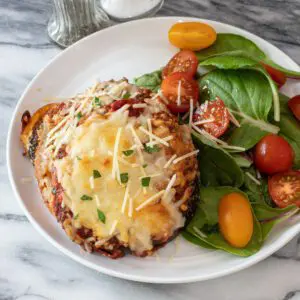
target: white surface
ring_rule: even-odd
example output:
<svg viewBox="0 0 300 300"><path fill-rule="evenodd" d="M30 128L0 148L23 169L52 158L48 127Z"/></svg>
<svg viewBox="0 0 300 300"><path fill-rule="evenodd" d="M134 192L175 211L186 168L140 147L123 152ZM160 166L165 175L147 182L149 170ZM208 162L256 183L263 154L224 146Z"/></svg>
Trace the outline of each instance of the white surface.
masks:
<svg viewBox="0 0 300 300"><path fill-rule="evenodd" d="M115 262L103 257L81 253L78 246L69 241L54 219L47 210L41 200L35 183L21 184L21 177L33 176L33 170L28 161L20 155L21 151L19 140L19 121L24 110L28 109L32 111L44 104L43 99L51 97L60 97L69 96L82 90L96 79L101 80L125 77L131 78L156 69L164 65L176 50L168 44L167 32L170 27L179 18L162 18L137 21L120 25L97 33L81 41L61 54L36 77L23 96L17 107L14 120L12 124L8 146L8 163L12 171L10 176L15 185L15 193L25 211L27 216L34 225L48 240L66 254L89 267L111 275L133 280L151 282L163 282L168 283L196 281L212 278L231 273L251 265L261 260L280 248L300 231L300 224L286 224L274 231L260 252L250 258L238 258L219 251L209 251L181 241L177 250L174 242L170 244L159 252L159 259L153 257L142 259L128 256ZM241 34L253 40L260 46L277 62L292 69L297 69L297 65L279 50L273 46L249 33L230 26L204 20L212 25L219 32L232 32ZM292 83L293 93L297 88L296 84Z"/></svg>
<svg viewBox="0 0 300 300"><path fill-rule="evenodd" d="M162 0L101 0L101 3L104 10L111 16L120 19L124 19L133 18L144 14L151 10L158 5L161 1Z"/></svg>

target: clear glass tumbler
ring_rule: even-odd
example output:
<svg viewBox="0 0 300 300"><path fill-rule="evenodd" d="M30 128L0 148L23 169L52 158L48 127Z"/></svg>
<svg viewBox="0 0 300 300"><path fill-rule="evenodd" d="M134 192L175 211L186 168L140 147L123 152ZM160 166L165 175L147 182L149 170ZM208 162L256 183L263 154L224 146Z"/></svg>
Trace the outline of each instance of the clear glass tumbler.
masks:
<svg viewBox="0 0 300 300"><path fill-rule="evenodd" d="M165 0L100 0L101 6L103 9L111 19L118 22L122 22L141 18L150 17L156 14L156 13L162 6Z"/></svg>
<svg viewBox="0 0 300 300"><path fill-rule="evenodd" d="M67 47L82 38L92 33L110 25L109 17L101 10L97 4L99 4L99 0L53 0L54 4L53 9L53 13L48 24L48 33L50 38L61 47Z"/></svg>

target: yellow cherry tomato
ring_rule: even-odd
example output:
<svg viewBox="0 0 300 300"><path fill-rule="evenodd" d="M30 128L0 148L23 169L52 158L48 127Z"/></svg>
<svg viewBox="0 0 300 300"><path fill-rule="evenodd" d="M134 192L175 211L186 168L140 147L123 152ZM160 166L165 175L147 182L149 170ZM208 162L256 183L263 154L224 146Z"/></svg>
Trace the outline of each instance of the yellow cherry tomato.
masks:
<svg viewBox="0 0 300 300"><path fill-rule="evenodd" d="M225 240L234 247L241 248L245 247L251 239L253 232L253 217L251 207L249 201L242 194L233 192L222 197L219 204L218 214L219 220L219 227L222 234Z"/></svg>
<svg viewBox="0 0 300 300"><path fill-rule="evenodd" d="M210 46L215 42L216 38L216 31L210 26L206 24L198 22L180 22L173 25L170 30L168 34L170 43L177 47L181 49L186 49L195 51L200 50L206 48Z"/></svg>

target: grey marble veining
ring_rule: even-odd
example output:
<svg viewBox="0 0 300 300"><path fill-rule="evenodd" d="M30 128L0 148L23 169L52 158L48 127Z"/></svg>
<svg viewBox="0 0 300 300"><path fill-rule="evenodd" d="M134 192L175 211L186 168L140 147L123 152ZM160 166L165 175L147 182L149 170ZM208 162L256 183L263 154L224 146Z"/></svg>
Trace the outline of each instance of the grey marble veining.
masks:
<svg viewBox="0 0 300 300"><path fill-rule="evenodd" d="M35 231L19 207L14 197L7 178L5 146L8 127L13 110L23 90L36 73L53 57L62 50L49 41L46 32L46 27L51 8L51 0L0 0L0 129L0 189L1 193L0 208L0 236L2 237L0 245L0 300L27 299L120 299L124 300L147 299L180 299L269 300L300 300L300 237L295 238L288 245L266 260L244 271L219 279L198 283L170 285L154 285L130 282L97 273L74 262L59 252ZM222 21L248 30L268 40L290 55L294 60L300 63L300 0L281 1L277 0L260 1L256 0L185 0L167 0L158 15L192 16Z"/></svg>

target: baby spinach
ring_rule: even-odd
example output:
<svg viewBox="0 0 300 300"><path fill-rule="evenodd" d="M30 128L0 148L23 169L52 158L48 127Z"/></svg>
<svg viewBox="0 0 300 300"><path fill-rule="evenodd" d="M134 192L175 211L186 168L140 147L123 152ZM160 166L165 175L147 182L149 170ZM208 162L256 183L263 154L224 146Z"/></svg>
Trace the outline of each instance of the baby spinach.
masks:
<svg viewBox="0 0 300 300"><path fill-rule="evenodd" d="M276 85L270 76L260 64L256 61L248 57L238 56L225 55L223 56L219 56L210 58L200 63L200 65L205 66L211 66L215 67L219 69L235 69L233 70L242 69L248 69L255 70L259 72L265 76L270 86L272 92L274 108L274 119L279 122L280 116L280 111L279 102L278 89Z"/></svg>
<svg viewBox="0 0 300 300"><path fill-rule="evenodd" d="M248 159L244 156L241 154L231 154L231 155L239 167L246 168L250 167L252 165L252 161Z"/></svg>
<svg viewBox="0 0 300 300"><path fill-rule="evenodd" d="M262 231L263 240L265 240L268 235L271 231L273 227L277 224L286 220L298 212L299 212L299 208L297 206L293 205L289 206L285 208L276 208L268 206L263 204L257 203L253 203L252 206L255 214L261 225Z"/></svg>
<svg viewBox="0 0 300 300"><path fill-rule="evenodd" d="M211 46L206 49L200 51L196 53L197 57L200 62L208 58L221 55L234 55L247 57L252 59L258 62L262 62L282 72L289 77L300 78L300 72L289 70L277 64L270 59L255 43L248 39L240 35L223 33L219 33L217 36L216 42Z"/></svg>
<svg viewBox="0 0 300 300"><path fill-rule="evenodd" d="M162 71L158 70L151 73L145 74L141 76L134 79L134 84L140 87L143 87L152 90L153 92L157 92L160 87L162 80L161 76L161 72Z"/></svg>
<svg viewBox="0 0 300 300"><path fill-rule="evenodd" d="M241 121L241 127L233 130L228 143L248 149L252 147L268 132L277 133L279 129L268 122L268 115L272 106L272 91L269 83L265 76L254 70L215 70L210 72L200 79L199 83L202 99L213 100L219 97L224 101L227 107L238 114L236 117Z"/></svg>
<svg viewBox="0 0 300 300"><path fill-rule="evenodd" d="M205 186L222 186L227 185L234 186L238 187L242 185L244 178L243 173L233 157L214 143L213 147L209 140L195 132L193 132L193 139L196 144L200 150L199 160L200 174L201 183Z"/></svg>
<svg viewBox="0 0 300 300"><path fill-rule="evenodd" d="M202 61L210 57L218 55L229 54L243 54L252 55L258 59L262 59L267 58L265 54L255 43L244 37L239 35L234 34L222 33L218 33L217 38L214 44L207 48L195 53L199 61Z"/></svg>
<svg viewBox="0 0 300 300"><path fill-rule="evenodd" d="M292 147L293 148L295 157L294 158L294 163L293 167L296 169L300 169L300 124L295 118L288 107L287 103L289 99L287 96L280 94L281 117L279 123L275 123L280 127L280 130L279 135L280 135L288 141Z"/></svg>
<svg viewBox="0 0 300 300"><path fill-rule="evenodd" d="M186 231L203 242L214 247L239 256L249 256L257 252L262 247L262 234L259 222L256 219L255 215L253 215L254 221L254 229L252 237L247 246L243 248L236 248L232 246L225 240L220 232L216 230L218 222L218 208L220 199L225 195L234 192L240 193L247 197L243 192L236 188L223 186L225 187L209 187L200 189L200 196L201 202L198 203L198 206L194 217L188 225L185 231ZM207 230L207 228L212 228L215 230Z"/></svg>

